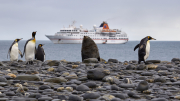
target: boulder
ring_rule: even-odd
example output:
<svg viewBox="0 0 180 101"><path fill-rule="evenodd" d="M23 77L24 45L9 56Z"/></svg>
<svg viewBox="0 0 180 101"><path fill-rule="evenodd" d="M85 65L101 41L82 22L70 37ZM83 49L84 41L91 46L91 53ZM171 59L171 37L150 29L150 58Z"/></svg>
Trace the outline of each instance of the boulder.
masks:
<svg viewBox="0 0 180 101"><path fill-rule="evenodd" d="M55 78L50 78L43 81L45 82L49 82L56 83L67 82L67 80L63 77L57 77Z"/></svg>
<svg viewBox="0 0 180 101"><path fill-rule="evenodd" d="M102 80L105 76L110 74L110 71L102 68L96 68L94 69L88 70L87 73L87 78L89 79L98 80Z"/></svg>
<svg viewBox="0 0 180 101"><path fill-rule="evenodd" d="M39 76L33 75L19 75L14 79L17 80L22 80L35 81L40 81L40 80Z"/></svg>

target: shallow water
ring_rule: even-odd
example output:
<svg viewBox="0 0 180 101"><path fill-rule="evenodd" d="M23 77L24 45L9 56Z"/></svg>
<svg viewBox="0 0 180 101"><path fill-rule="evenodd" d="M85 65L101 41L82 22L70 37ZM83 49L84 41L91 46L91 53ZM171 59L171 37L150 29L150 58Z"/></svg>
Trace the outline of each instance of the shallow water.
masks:
<svg viewBox="0 0 180 101"><path fill-rule="evenodd" d="M68 61L81 61L81 48L82 44L54 44L50 41L49 40L45 41L37 41L36 46L39 44L46 44L43 46L46 54L46 60L60 60L64 59ZM124 44L97 44L100 53L100 57L106 60L110 59L110 58L114 59L118 59L119 61L123 61L138 60L138 50L134 51L134 47L140 42L138 41L129 41L128 43ZM178 58L180 57L180 45L179 47L180 41L151 41L150 44L151 44L150 55L148 59L146 60L152 60L156 59L164 61L171 61L171 59L175 57ZM6 40L8 41L2 40L0 42L0 48L1 46L0 53L0 61L5 61L10 59L7 59L7 55L9 48L13 42L13 40ZM24 45L26 41L24 40L23 40L19 42L19 48L23 53L24 49ZM19 59L25 60L24 57L22 58L21 59L19 55Z"/></svg>

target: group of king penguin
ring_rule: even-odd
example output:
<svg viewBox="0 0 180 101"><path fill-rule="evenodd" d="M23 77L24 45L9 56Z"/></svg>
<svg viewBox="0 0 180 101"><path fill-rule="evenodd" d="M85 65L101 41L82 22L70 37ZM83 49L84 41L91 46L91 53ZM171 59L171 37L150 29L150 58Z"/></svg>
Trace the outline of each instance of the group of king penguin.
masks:
<svg viewBox="0 0 180 101"><path fill-rule="evenodd" d="M25 45L24 46L24 51L22 55L22 53L19 49L18 46L18 42L23 38L19 39L15 39L13 43L12 44L9 49L8 54L10 57L10 61L17 61L18 59L19 53L21 57L21 59L24 55L25 53L26 64L31 64L32 66L34 58L43 62L45 59L45 54L44 50L42 46L43 46L43 44L39 44L37 50L36 47L36 38L35 40L36 31L34 32L32 32L32 38L26 41Z"/></svg>
<svg viewBox="0 0 180 101"><path fill-rule="evenodd" d="M25 64L31 64L31 65L33 64L33 60L34 58L43 62L45 59L45 54L44 50L42 46L43 46L43 44L39 44L37 50L36 47L36 40L35 38L36 32L32 32L32 38L26 41L24 48L24 50L23 55L21 52L18 47L18 42L23 38L19 39L15 39L11 46L10 47L8 53L10 56L10 61L16 61L18 60L18 56L20 53L21 59L24 55L25 53L25 58L27 63ZM149 57L150 49L150 40L157 40L151 37L152 36L148 36L144 38L140 41L140 43L135 46L134 51L138 48L139 48L138 53L138 63L139 65L141 61L144 61L145 64L147 62L145 62L148 57Z"/></svg>

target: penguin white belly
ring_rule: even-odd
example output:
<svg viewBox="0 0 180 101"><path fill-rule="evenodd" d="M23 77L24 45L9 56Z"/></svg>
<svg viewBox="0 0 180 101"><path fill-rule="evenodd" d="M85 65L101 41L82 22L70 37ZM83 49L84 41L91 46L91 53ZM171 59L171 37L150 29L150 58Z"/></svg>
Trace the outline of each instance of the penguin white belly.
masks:
<svg viewBox="0 0 180 101"><path fill-rule="evenodd" d="M27 61L32 61L34 59L35 51L35 43L31 41L29 41L26 46L25 55L26 62Z"/></svg>
<svg viewBox="0 0 180 101"><path fill-rule="evenodd" d="M146 46L146 55L144 56L144 60L145 60L149 57L150 51L150 43L148 39Z"/></svg>
<svg viewBox="0 0 180 101"><path fill-rule="evenodd" d="M17 43L13 45L11 49L10 56L10 61L17 61L18 59L19 50L18 49L18 44Z"/></svg>

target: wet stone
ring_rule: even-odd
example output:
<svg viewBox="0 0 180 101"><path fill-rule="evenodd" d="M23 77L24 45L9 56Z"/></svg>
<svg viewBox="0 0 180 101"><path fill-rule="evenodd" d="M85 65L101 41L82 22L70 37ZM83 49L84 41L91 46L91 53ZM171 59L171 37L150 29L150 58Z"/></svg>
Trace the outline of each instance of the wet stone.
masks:
<svg viewBox="0 0 180 101"><path fill-rule="evenodd" d="M103 95L101 99L104 100L109 101L113 99L114 98L116 98L112 95L106 94L104 95Z"/></svg>
<svg viewBox="0 0 180 101"><path fill-rule="evenodd" d="M80 85L75 89L78 91L89 91L90 90L88 86L82 84Z"/></svg>
<svg viewBox="0 0 180 101"><path fill-rule="evenodd" d="M111 90L117 90L118 92L119 88L119 87L115 85L111 85Z"/></svg>
<svg viewBox="0 0 180 101"><path fill-rule="evenodd" d="M0 98L0 101L8 101L10 99L8 98Z"/></svg>
<svg viewBox="0 0 180 101"><path fill-rule="evenodd" d="M84 84L90 88L96 88L97 86L95 82L88 82Z"/></svg>
<svg viewBox="0 0 180 101"><path fill-rule="evenodd" d="M67 80L66 79L62 77L57 77L59 78L50 78L43 81L45 82L49 82L56 83L67 82Z"/></svg>
<svg viewBox="0 0 180 101"><path fill-rule="evenodd" d="M151 72L145 72L140 74L143 76L152 76L154 74Z"/></svg>
<svg viewBox="0 0 180 101"><path fill-rule="evenodd" d="M165 83L166 81L167 80L161 77L157 78L156 79L155 77L154 82L158 82Z"/></svg>
<svg viewBox="0 0 180 101"><path fill-rule="evenodd" d="M163 70L167 70L167 67L165 66L159 66L154 70L156 71Z"/></svg>
<svg viewBox="0 0 180 101"><path fill-rule="evenodd" d="M180 61L180 59L178 58L173 58L171 61L171 62Z"/></svg>
<svg viewBox="0 0 180 101"><path fill-rule="evenodd" d="M0 82L0 86L2 86L3 87L9 85L5 82Z"/></svg>
<svg viewBox="0 0 180 101"><path fill-rule="evenodd" d="M122 99L126 99L126 95L125 94L117 93L112 93L110 94L118 98Z"/></svg>
<svg viewBox="0 0 180 101"><path fill-rule="evenodd" d="M128 65L126 68L126 70L134 70L135 68L135 66L133 65Z"/></svg>
<svg viewBox="0 0 180 101"><path fill-rule="evenodd" d="M58 99L63 100L67 100L68 99L67 96L63 95L58 95Z"/></svg>
<svg viewBox="0 0 180 101"><path fill-rule="evenodd" d="M119 62L117 59L108 59L108 62L116 63L120 63Z"/></svg>
<svg viewBox="0 0 180 101"><path fill-rule="evenodd" d="M169 101L167 99L163 98L155 98L150 101Z"/></svg>
<svg viewBox="0 0 180 101"><path fill-rule="evenodd" d="M3 77L0 77L0 82L7 82L7 79Z"/></svg>
<svg viewBox="0 0 180 101"><path fill-rule="evenodd" d="M40 81L40 78L38 76L34 75L19 75L14 79L18 80L22 80L35 81Z"/></svg>
<svg viewBox="0 0 180 101"><path fill-rule="evenodd" d="M50 89L51 87L47 85L43 85L38 88L41 90Z"/></svg>
<svg viewBox="0 0 180 101"><path fill-rule="evenodd" d="M32 98L36 98L37 99L41 97L42 95L39 93L32 93L27 97Z"/></svg>
<svg viewBox="0 0 180 101"><path fill-rule="evenodd" d="M130 97L135 98L140 98L140 96L139 96L133 92L129 92L126 94Z"/></svg>
<svg viewBox="0 0 180 101"><path fill-rule="evenodd" d="M85 99L83 100L90 99L96 99L100 97L100 94L96 92L88 92L84 94L81 96Z"/></svg>
<svg viewBox="0 0 180 101"><path fill-rule="evenodd" d="M133 84L127 84L123 83L125 84L119 84L119 87L124 88L134 88L136 86Z"/></svg>
<svg viewBox="0 0 180 101"><path fill-rule="evenodd" d="M6 94L5 92L6 96L14 96L16 94L13 92L6 92Z"/></svg>
<svg viewBox="0 0 180 101"><path fill-rule="evenodd" d="M105 76L110 74L110 72L111 71L100 68L95 68L97 69L92 69L87 71L87 78L90 79L98 80L102 80Z"/></svg>
<svg viewBox="0 0 180 101"><path fill-rule="evenodd" d="M70 95L69 97L69 101L83 101L81 100L83 99L78 96L74 95Z"/></svg>
<svg viewBox="0 0 180 101"><path fill-rule="evenodd" d="M87 58L89 59L85 59L84 58L83 63L98 63L98 59L96 58Z"/></svg>
<svg viewBox="0 0 180 101"><path fill-rule="evenodd" d="M39 100L37 101L51 101L53 99L50 97L42 97L37 99Z"/></svg>
<svg viewBox="0 0 180 101"><path fill-rule="evenodd" d="M142 64L141 64L135 69L139 70L143 70L146 69L146 66Z"/></svg>
<svg viewBox="0 0 180 101"><path fill-rule="evenodd" d="M143 81L139 82L139 83L136 89L138 91L144 92L142 91L148 90L149 86L147 82L148 81Z"/></svg>

